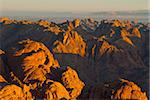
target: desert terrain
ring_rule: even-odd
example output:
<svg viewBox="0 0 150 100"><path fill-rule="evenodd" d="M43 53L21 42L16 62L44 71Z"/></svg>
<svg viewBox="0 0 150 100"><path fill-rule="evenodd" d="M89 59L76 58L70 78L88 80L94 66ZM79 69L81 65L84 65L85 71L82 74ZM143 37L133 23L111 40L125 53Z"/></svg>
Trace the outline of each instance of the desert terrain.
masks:
<svg viewBox="0 0 150 100"><path fill-rule="evenodd" d="M77 100L123 100L130 99L143 100L148 100L149 94L149 33L150 25L136 21L122 20L114 19L116 20L104 20L96 21L90 18L69 20L65 20L60 23L50 22L46 20L31 21L29 20L15 20L4 17L0 19L0 88L0 100Z"/></svg>

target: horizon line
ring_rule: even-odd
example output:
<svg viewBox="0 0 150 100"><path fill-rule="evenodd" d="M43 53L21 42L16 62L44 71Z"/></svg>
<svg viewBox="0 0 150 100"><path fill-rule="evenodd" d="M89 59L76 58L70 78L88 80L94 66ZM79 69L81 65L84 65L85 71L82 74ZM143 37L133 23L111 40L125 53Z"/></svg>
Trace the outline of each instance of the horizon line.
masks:
<svg viewBox="0 0 150 100"><path fill-rule="evenodd" d="M50 13L89 13L102 12L127 12L140 11L148 11L149 13L150 10L148 9L141 9L137 10L114 10L110 11L112 10L100 11L36 11L22 10L1 10L0 13L3 12L33 12L38 13L36 12Z"/></svg>

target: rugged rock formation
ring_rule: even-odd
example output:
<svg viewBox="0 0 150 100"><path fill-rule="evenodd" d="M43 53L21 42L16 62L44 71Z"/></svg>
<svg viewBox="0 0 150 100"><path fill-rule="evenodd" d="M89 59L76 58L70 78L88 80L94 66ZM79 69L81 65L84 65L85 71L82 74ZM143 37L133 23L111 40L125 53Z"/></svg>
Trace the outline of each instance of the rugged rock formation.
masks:
<svg viewBox="0 0 150 100"><path fill-rule="evenodd" d="M29 100L33 100L33 97L30 91L30 87L25 84L22 85L22 87L16 86L18 85L8 83L3 77L4 76L0 75L0 99L3 100L10 100L8 99L15 100L20 100L20 99L24 100L29 99Z"/></svg>
<svg viewBox="0 0 150 100"><path fill-rule="evenodd" d="M103 55L109 53L110 53L110 54L114 52L118 52L120 50L115 47L116 46L111 45L106 41L104 41L99 49L99 53L101 57ZM94 55L93 54L93 56L94 56Z"/></svg>
<svg viewBox="0 0 150 100"><path fill-rule="evenodd" d="M63 100L61 99L69 100L70 98L69 93L61 83L57 82L51 82L53 81L46 83L48 84L50 83L50 85L48 85L46 89L45 92L45 96L46 100Z"/></svg>
<svg viewBox="0 0 150 100"><path fill-rule="evenodd" d="M9 18L5 17L1 17L3 18L0 18L0 22L6 24L11 24L12 22Z"/></svg>
<svg viewBox="0 0 150 100"><path fill-rule="evenodd" d="M57 60L55 60L53 56L47 48L41 43L29 40L26 40L19 42L15 47L11 48L8 52L8 57L7 55L8 61L8 63L11 69L15 74L21 81L26 82L38 80L40 82L44 82L46 79L45 75L50 72L50 68L53 67L53 68L58 67L59 67Z"/></svg>
<svg viewBox="0 0 150 100"><path fill-rule="evenodd" d="M75 70L74 70L69 67L67 67L66 71L62 73L62 78L61 79L63 84L68 91L70 95L71 98L77 98L81 93L82 88L83 90L84 84L79 78L78 75Z"/></svg>
<svg viewBox="0 0 150 100"><path fill-rule="evenodd" d="M7 85L0 89L0 99L3 100L11 100L9 99L14 100L21 100L19 99L24 100L28 100L26 99L31 100L33 100L32 95L29 91L26 86L22 89L22 88L16 85L12 84L11 85Z"/></svg>
<svg viewBox="0 0 150 100"><path fill-rule="evenodd" d="M5 82L6 84L7 81L2 77L4 76L0 75L0 83Z"/></svg>
<svg viewBox="0 0 150 100"><path fill-rule="evenodd" d="M9 99L9 98L13 100L20 98L24 100L25 99L33 99L33 98L30 92L32 89L32 92L34 96L34 98L39 99L40 99L44 98L48 100L58 99L67 99L72 98L76 99L81 93L82 90L84 86L84 84L79 78L76 72L70 68L68 67L62 75L60 74L62 73L56 73L61 75L56 77L57 80L57 77L61 83L50 80L49 82L49 78L52 79L52 77L47 77L47 74L51 74L52 73L51 69L56 69L56 70L60 68L58 63L57 60L55 60L53 56L46 46L42 43L30 40L24 40L20 42L19 42L14 45L7 51L7 55L6 53L8 61L7 62L9 66L10 76L11 81L10 79L9 81L13 84L7 86L7 82L1 75L0 80L0 86L2 86L0 92L1 96L0 98L3 99ZM42 88L43 93L41 93L37 92ZM79 83L78 85L74 85L78 82ZM12 95L12 98L11 96L7 95ZM29 86L25 85L28 84Z"/></svg>
<svg viewBox="0 0 150 100"><path fill-rule="evenodd" d="M48 21L44 20L39 20L37 24L44 27L45 28L47 28L43 31L48 31L56 34L56 35L64 31L58 26L56 24L51 22L50 24Z"/></svg>
<svg viewBox="0 0 150 100"><path fill-rule="evenodd" d="M0 18L0 41L2 50L6 51L6 54L1 54L1 61L0 72L7 74L2 76L7 80L3 83L9 83L17 86L22 89L24 84L29 85L32 94L35 99L52 98L58 98L49 95L56 93L60 99L63 96L67 98L76 98L89 97L92 99L99 98L102 96L106 96L103 98L112 97L110 96L120 95L114 87L114 94L109 95L110 91L105 94L104 90L111 90L110 86L102 86L106 82L111 82L119 78L123 78L131 80L139 84L143 90L149 92L148 88L149 84L149 75L148 77L149 69L149 25L147 24L127 21L113 20L102 20L100 23L91 19L76 19L72 21L68 21L68 20L63 23L58 23L58 24L44 20L33 22L26 20L11 20L7 18ZM61 66L70 66L78 72L79 76L83 81L85 85L80 81L75 72L71 68L65 69ZM98 92L94 92L88 95L88 90L94 91L99 91L103 87L105 88ZM65 92L62 94L56 89L63 88ZM50 80L54 80L48 83L47 85L45 81ZM118 90L123 92L123 88L119 87ZM56 92L52 92L51 85ZM30 39L32 40L21 41L25 39ZM75 84L75 82L81 83L80 85ZM10 47L15 47L10 50L8 48ZM14 45L13 44L20 42L18 43L20 44ZM138 91L139 94L142 95L142 93ZM8 84L3 84L2 87L6 85ZM91 90L90 86L94 87ZM58 65L57 59L60 63ZM133 92L128 94L134 94ZM54 59L54 55L55 57L57 60ZM42 44L44 42L45 46ZM9 69L5 71L5 69ZM57 71L54 73L52 72ZM64 75L65 77L61 76ZM103 84L99 85L96 84Z"/></svg>
<svg viewBox="0 0 150 100"><path fill-rule="evenodd" d="M76 19L72 21L68 21L68 20L63 23L59 24L60 27L66 31L68 31L69 29L69 31L73 30L79 26L81 21L80 19Z"/></svg>
<svg viewBox="0 0 150 100"><path fill-rule="evenodd" d="M95 100L102 99L100 100L112 99L119 100L117 99L122 100L122 99L124 100L128 99L133 100L148 100L148 99L145 92L142 92L140 87L139 87L134 83L127 80L122 79L118 82L119 81L116 81L112 83L106 84L103 86L96 86L91 88L89 94L89 100Z"/></svg>
<svg viewBox="0 0 150 100"><path fill-rule="evenodd" d="M56 41L54 44L55 48L52 50L56 53L64 53L79 54L81 56L85 56L86 43L84 41L80 35L75 31L67 31L64 35L62 43L61 41Z"/></svg>
<svg viewBox="0 0 150 100"><path fill-rule="evenodd" d="M145 92L142 92L140 87L139 87L134 83L127 80L123 80L123 78L117 88L118 89L114 91L113 95L113 99L134 99L143 100L147 100L147 97Z"/></svg>
<svg viewBox="0 0 150 100"><path fill-rule="evenodd" d="M73 22L73 24L75 28L79 26L81 21L79 20L81 19L75 19Z"/></svg>

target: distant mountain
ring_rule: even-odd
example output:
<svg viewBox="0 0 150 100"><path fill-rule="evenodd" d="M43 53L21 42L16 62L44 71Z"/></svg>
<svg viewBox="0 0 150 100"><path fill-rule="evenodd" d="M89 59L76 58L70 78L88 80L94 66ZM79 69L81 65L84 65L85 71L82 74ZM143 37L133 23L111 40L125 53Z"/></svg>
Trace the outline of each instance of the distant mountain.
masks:
<svg viewBox="0 0 150 100"><path fill-rule="evenodd" d="M113 14L118 15L147 15L147 17L150 11L148 10L136 10L134 11L111 11L97 12L93 12L90 14L98 15L102 15L100 14L107 15L115 15Z"/></svg>

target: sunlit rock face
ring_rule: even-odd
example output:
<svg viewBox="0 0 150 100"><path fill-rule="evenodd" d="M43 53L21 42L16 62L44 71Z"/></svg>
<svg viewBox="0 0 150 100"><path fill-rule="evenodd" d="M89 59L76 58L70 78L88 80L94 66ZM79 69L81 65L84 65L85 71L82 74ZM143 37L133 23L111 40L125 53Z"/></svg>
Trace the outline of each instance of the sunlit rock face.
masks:
<svg viewBox="0 0 150 100"><path fill-rule="evenodd" d="M134 83L127 80L122 79L120 83L115 91L113 91L113 97L111 98L116 99L132 99L130 100L134 99L143 100L148 100L148 99L145 92L142 92L141 88L139 87Z"/></svg>
<svg viewBox="0 0 150 100"><path fill-rule="evenodd" d="M27 82L37 80L41 82L44 82L46 78L45 75L50 72L50 68L53 67L59 67L57 60L55 60L53 56L48 49L44 44L30 40L26 40L19 42L19 43L10 49L7 58L8 56L8 63L12 70L18 78L24 82Z"/></svg>
<svg viewBox="0 0 150 100"><path fill-rule="evenodd" d="M80 35L75 31L67 31L64 35L63 39L62 41L58 41L54 42L55 49L54 47L53 51L56 53L64 53L77 54L81 56L85 56L86 51L85 53L86 45L86 44Z"/></svg>
<svg viewBox="0 0 150 100"><path fill-rule="evenodd" d="M5 80L3 76L1 74L0 77L0 99L3 100L21 100L19 99L24 100L29 99L30 100L34 100L31 92L30 91L30 87L25 84L21 85L23 86L18 86L14 84L12 84Z"/></svg>
<svg viewBox="0 0 150 100"><path fill-rule="evenodd" d="M89 100L96 100L100 99L104 100L108 99L123 100L129 99L132 100L148 100L148 99L145 92L142 92L141 88L138 86L133 82L126 80L122 79L119 81L115 81L111 83L106 84L102 86L103 85L97 85L93 87L92 86L89 92Z"/></svg>
<svg viewBox="0 0 150 100"><path fill-rule="evenodd" d="M47 87L45 91L45 95L44 93L46 100L59 100L64 99L69 100L70 98L70 97L69 93L66 89L61 83L57 82L54 82L50 81L52 82L47 82Z"/></svg>
<svg viewBox="0 0 150 100"><path fill-rule="evenodd" d="M3 18L0 18L0 22L6 24L11 24L12 22L9 18L5 17L1 17Z"/></svg>
<svg viewBox="0 0 150 100"><path fill-rule="evenodd" d="M11 98L13 100L20 98L25 99L30 99L37 98L35 99L40 99L44 98L48 100L52 100L57 99L57 100L62 99L71 99L69 98L75 99L80 95L82 90L84 86L84 82L81 81L78 76L75 70L74 70L69 67L66 68L68 69L63 70L62 69L63 73L59 72L56 74L61 75L55 77L56 79L54 80L58 79L58 82L53 81L51 76L49 77L46 75L51 74L52 74L52 70L54 69L56 70L60 68L60 66L58 62L54 57L53 55L46 46L42 43L34 41L27 39L29 40L24 40L19 42L15 44L7 51L8 53L6 54L8 66L10 73L10 81L9 79L11 85L7 85L8 83L3 77L1 74L0 81L0 85L3 86L0 91L0 93L5 95L8 91L10 91L10 93L4 97L2 94L2 98L7 99ZM15 95L13 96L15 97L10 97L8 95ZM37 92L39 91L43 91L41 93ZM9 90L10 89L11 89L14 88L14 90ZM32 92L34 94L32 98L32 96ZM77 86L76 82L77 83L79 84ZM20 92L15 92L15 91L19 91ZM29 92L32 91L31 93Z"/></svg>
<svg viewBox="0 0 150 100"><path fill-rule="evenodd" d="M30 91L25 88L22 89L22 88L16 85L12 85L14 84L10 85L7 85L1 89L0 90L0 96L1 94L0 99L3 100L21 100L19 99L23 100L27 100L26 99L30 100L34 100L33 99L31 92L28 92Z"/></svg>
<svg viewBox="0 0 150 100"><path fill-rule="evenodd" d="M75 99L76 98L80 95L82 90L85 85L79 78L77 73L76 72L76 71L69 67L67 67L66 71L62 73L62 78L61 79L63 84L68 91L70 96L70 97Z"/></svg>

